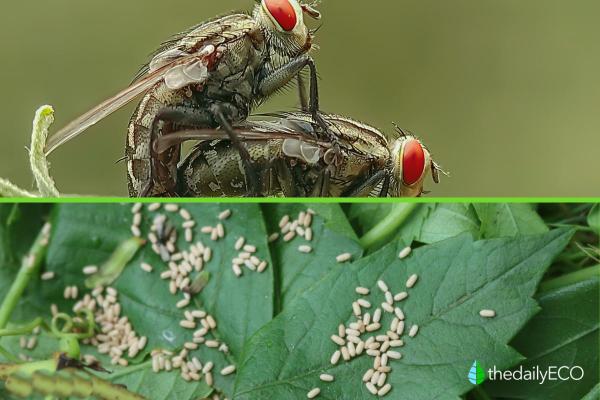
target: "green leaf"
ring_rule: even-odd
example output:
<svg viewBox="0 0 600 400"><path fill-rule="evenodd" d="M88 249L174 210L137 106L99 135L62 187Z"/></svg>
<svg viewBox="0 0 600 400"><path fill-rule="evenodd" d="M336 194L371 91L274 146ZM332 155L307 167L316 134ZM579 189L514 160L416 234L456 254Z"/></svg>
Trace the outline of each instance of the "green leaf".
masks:
<svg viewBox="0 0 600 400"><path fill-rule="evenodd" d="M28 204L0 204L0 265L2 265L1 271L8 267L13 267L17 269L20 263L20 258L26 253L37 236L44 222L44 219L48 211L48 205Z"/></svg>
<svg viewBox="0 0 600 400"><path fill-rule="evenodd" d="M387 203L353 203L342 206L343 207L348 219L358 236L362 237L389 214L394 205Z"/></svg>
<svg viewBox="0 0 600 400"><path fill-rule="evenodd" d="M99 286L108 287L120 276L124 269L130 262L141 246L145 244L145 241L140 238L134 237L121 243L115 250L107 261L101 266L97 272L85 280L85 286L89 289L93 289Z"/></svg>
<svg viewBox="0 0 600 400"><path fill-rule="evenodd" d="M312 222L313 236L312 242L308 242L302 238L297 237L287 244L282 238L271 244L271 255L276 266L278 287L277 302L279 310L283 309L298 296L302 294L307 288L327 274L335 264L335 259L339 254L347 252L352 253L355 260L362 256L362 249L355 234L340 207L334 204L318 205L277 204L264 206L269 232L279 232L279 222L284 215L290 215L292 220L296 219L299 213L310 208L316 212ZM299 253L298 247L304 244L312 245L313 249L310 254Z"/></svg>
<svg viewBox="0 0 600 400"><path fill-rule="evenodd" d="M530 204L494 203L496 204L473 204L478 216L481 221L481 237L487 238L502 237L510 237L518 235L523 235L543 233L548 231L547 226Z"/></svg>
<svg viewBox="0 0 600 400"><path fill-rule="evenodd" d="M194 238L213 248L213 259L204 267L210 274L210 282L195 298L189 308L200 306L214 316L218 324L218 338L229 345L230 353L227 357L221 352L203 346L190 354L202 360L214 360L216 370L236 362L241 353L244 342L262 326L271 320L273 313L273 269L268 250L267 233L260 208L255 205L230 206L214 204L185 205L197 222ZM130 228L132 217L129 206L81 204L77 205L58 205L53 216L53 231L47 258L47 270L56 271L55 280L34 283L28 292L27 307L47 316L50 303L57 303L62 312L72 310L73 302L62 299L63 288L68 285L78 285L81 294L84 290L82 267L89 265L102 265L121 244L131 238ZM159 274L166 269L165 263L147 245L138 251L112 286L118 290L123 315L127 316L139 335L148 336L148 345L133 363L140 362L153 348L180 350L185 342L190 341L192 331L180 327L179 322L183 319L183 310L176 309L175 303L183 297L170 295L167 282L159 278ZM268 261L269 266L264 273L248 273L237 279L231 269L231 261L237 254L233 246L239 236L244 236L257 247L257 257ZM224 221L226 238L215 243L199 231L202 225L215 226L219 221L217 215L226 208L232 209L231 219ZM152 374L145 370L128 377L130 384L144 379L153 380L163 388L181 385L169 374ZM218 373L214 375L216 387L225 392L231 392L234 377L222 377ZM154 214L144 210L145 216L141 231L148 233ZM143 261L155 267L152 273L144 272L139 266ZM179 249L187 247L182 233L178 240ZM183 221L175 215L172 222L179 224ZM192 389L174 389L179 394ZM83 352L91 352L87 347Z"/></svg>
<svg viewBox="0 0 600 400"><path fill-rule="evenodd" d="M56 353L58 346L58 340L47 332L43 332L38 335L31 334L27 335L22 335L29 339L35 336L37 344L33 349L24 349L20 347L20 336L10 336L2 338L2 345L13 354L16 355L22 354L35 360L39 360L50 359L55 351ZM0 360L2 360L1 355Z"/></svg>
<svg viewBox="0 0 600 400"><path fill-rule="evenodd" d="M541 218L530 205L501 203L495 204L441 203L443 204L421 204L398 230L397 235L409 244L414 240L429 244L450 238L466 232L470 233L475 238L512 237L521 234L534 234L549 231ZM346 213L357 233L362 236L388 215L394 205L390 204L353 204L346 207Z"/></svg>
<svg viewBox="0 0 600 400"><path fill-rule="evenodd" d="M536 366L544 372L551 366L558 368L562 366L578 366L583 368L584 376L582 380L546 381L543 385L536 381L500 381L488 382L485 388L490 393L507 399L526 399L530 400L555 398L564 399L580 399L597 384L599 373L599 327L600 305L598 301L598 295L600 288L600 279L594 278L545 293L537 298L543 310L531 320L510 344L528 359L521 364L523 370L531 370Z"/></svg>
<svg viewBox="0 0 600 400"><path fill-rule="evenodd" d="M591 209L587 219L589 227L596 229L600 234L600 204L595 204L592 209Z"/></svg>
<svg viewBox="0 0 600 400"><path fill-rule="evenodd" d="M433 243L453 237L463 233L469 233L472 237L477 238L479 234L480 224L472 205L459 203L454 204L450 203L442 203L434 206L425 220L416 239L423 243Z"/></svg>
<svg viewBox="0 0 600 400"><path fill-rule="evenodd" d="M417 241L428 244L443 240L468 232L475 238L479 236L480 224L473 208L470 204L440 203L442 204L420 204L399 228L395 237L400 238L407 243ZM365 234L387 216L395 205L391 204L352 204L346 208L347 215L357 233L361 236Z"/></svg>
<svg viewBox="0 0 600 400"><path fill-rule="evenodd" d="M181 378L180 374L176 371L166 372L162 372L158 375L152 371L150 366L146 364L129 368L118 372L116 377L110 378L114 383L125 385L128 390L141 395L149 399L202 399L209 396L214 390L207 386L204 381L198 382L187 382Z"/></svg>
<svg viewBox="0 0 600 400"><path fill-rule="evenodd" d="M382 203L384 204L368 203L364 204L360 203L346 205L345 211L349 220L358 236L362 238L366 234L382 221L387 218L398 204ZM419 237L424 221L429 215L431 211L435 206L434 204L415 204L416 208L394 234L387 238L388 240L394 237L401 236L406 243L411 243L415 238Z"/></svg>
<svg viewBox="0 0 600 400"><path fill-rule="evenodd" d="M40 231L48 214L49 206L42 204L0 204L0 300L4 298L11 286L18 272L22 258L26 255ZM27 321L33 319L37 316L35 311L28 308L26 303L21 301L10 317L15 321Z"/></svg>
<svg viewBox="0 0 600 400"><path fill-rule="evenodd" d="M329 274L304 292L275 319L258 332L248 343L237 376L234 399L303 399L312 387L321 387L321 399L353 398L358 400L372 398L361 381L362 376L372 363L372 359L362 356L349 363L332 366L328 360L337 347L328 337L337 331L338 324L352 321L351 303L356 300L355 286L371 288L370 302L379 304L383 297L376 285L377 279L385 279L393 292L401 291L409 275L419 274L419 281L403 305L408 325L417 324L421 327L416 338L403 337L406 343L401 349L402 359L392 363L393 370L388 380L394 387L386 399L454 399L471 388L467 376L473 361L506 369L522 359L517 352L505 345L537 311L537 304L532 298L539 281L551 262L567 245L572 235L570 230L557 230L546 234L512 239L499 239L475 242L468 234L416 249L408 259L399 260L397 255L403 244L391 244L375 254L349 265L335 265ZM482 319L478 313L483 308L493 308L498 316L493 319ZM335 382L328 384L319 381L319 374L326 372L335 375ZM383 324L388 325L391 318L386 314Z"/></svg>
<svg viewBox="0 0 600 400"><path fill-rule="evenodd" d="M599 383L587 394L580 400L596 400L600 398L600 383Z"/></svg>

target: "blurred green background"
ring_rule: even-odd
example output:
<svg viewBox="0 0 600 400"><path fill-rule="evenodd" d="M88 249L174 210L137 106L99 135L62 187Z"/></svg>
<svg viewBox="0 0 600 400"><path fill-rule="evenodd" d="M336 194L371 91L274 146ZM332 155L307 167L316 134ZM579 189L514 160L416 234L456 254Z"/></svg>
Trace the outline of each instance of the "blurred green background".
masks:
<svg viewBox="0 0 600 400"><path fill-rule="evenodd" d="M322 49L315 53L321 78L322 109L350 116L392 132L392 121L419 134L436 156L436 160L453 175L436 186L427 181L431 196L600 196L600 54L598 50L600 3L596 0L398 0L371 1L322 0L323 22L316 41ZM32 187L26 152L34 110L43 103L55 106L57 119L54 130L107 97L126 87L153 48L171 35L201 21L233 9L252 9L252 0L86 1L74 0L3 2L0 20L1 73L0 78L0 109L3 142L0 148L0 175L26 188ZM61 148L51 156L53 174L62 193L126 195L125 164L115 162L122 156L131 106L98 125L86 135ZM288 110L296 106L294 91L269 101L261 110Z"/></svg>

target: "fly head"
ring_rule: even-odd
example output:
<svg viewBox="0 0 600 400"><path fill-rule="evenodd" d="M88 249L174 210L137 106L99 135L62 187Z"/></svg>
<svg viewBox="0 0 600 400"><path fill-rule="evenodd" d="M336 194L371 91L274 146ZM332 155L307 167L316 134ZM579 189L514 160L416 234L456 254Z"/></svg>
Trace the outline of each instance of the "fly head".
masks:
<svg viewBox="0 0 600 400"><path fill-rule="evenodd" d="M395 141L392 145L391 149L392 177L391 188L393 197L417 197L424 193L424 182L430 170L437 179L438 167L433 161L430 153L420 140L412 135L404 133L404 135Z"/></svg>
<svg viewBox="0 0 600 400"><path fill-rule="evenodd" d="M263 29L270 47L278 54L293 57L306 52L312 47L312 34L305 23L304 18L304 14L316 19L320 19L320 14L314 7L302 4L295 0L262 0L257 5L254 12L254 17Z"/></svg>

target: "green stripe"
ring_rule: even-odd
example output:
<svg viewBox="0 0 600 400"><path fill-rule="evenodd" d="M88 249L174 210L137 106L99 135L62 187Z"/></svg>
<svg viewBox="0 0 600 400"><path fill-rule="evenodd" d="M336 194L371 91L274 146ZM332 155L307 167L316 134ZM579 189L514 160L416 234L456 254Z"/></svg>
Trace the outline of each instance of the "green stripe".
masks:
<svg viewBox="0 0 600 400"><path fill-rule="evenodd" d="M163 203L228 203L232 204L247 203L365 203L393 204L400 203L600 203L600 197L445 197L441 198L435 197L409 198L183 198L161 199L135 199L123 197L70 197L65 198L0 198L0 203L133 203L137 202L146 203L158 202Z"/></svg>

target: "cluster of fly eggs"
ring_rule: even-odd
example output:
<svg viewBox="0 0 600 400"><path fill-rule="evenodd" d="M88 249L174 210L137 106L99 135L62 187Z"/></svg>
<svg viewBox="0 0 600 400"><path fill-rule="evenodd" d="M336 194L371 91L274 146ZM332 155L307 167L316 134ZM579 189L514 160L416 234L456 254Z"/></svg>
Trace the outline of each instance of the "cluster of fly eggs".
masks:
<svg viewBox="0 0 600 400"><path fill-rule="evenodd" d="M90 293L85 294L82 299L75 304L73 308L74 313L85 309L90 311L94 314L94 318L99 327L98 333L91 338L83 340L85 344L89 344L96 347L97 351L101 354L105 354L109 356L113 365L128 366L128 360L124 357L134 358L140 351L144 349L147 343L147 338L137 334L127 317L121 316L121 305L118 300L118 291L110 287L107 288L97 287Z"/></svg>
<svg viewBox="0 0 600 400"><path fill-rule="evenodd" d="M371 294L371 290L366 287L359 286L355 288L355 293L360 296L352 304L352 310L356 320L348 325L340 324L336 334L331 335L330 340L339 347L332 355L330 361L332 365L338 364L342 359L347 362L364 353L373 358L373 367L366 371L362 379L368 391L374 395L382 397L388 394L392 388L391 384L386 382L391 369L391 361L401 359L402 354L396 349L405 345L401 338L405 329L405 315L402 309L395 304L406 299L409 294L405 291L393 294L385 280L379 280L376 285L377 290L382 293L385 301L378 307L373 310L373 304L364 297ZM382 329L382 320L384 312L392 315L392 320L385 333L376 333ZM418 279L417 275L411 275L406 282L407 288L413 288ZM330 382L335 379L333 375L324 374L320 377L322 382ZM306 395L310 398L317 397L320 393L320 388L315 388ZM418 325L413 325L409 331L409 336L414 337L418 331ZM372 334L365 340L361 339L364 334Z"/></svg>
<svg viewBox="0 0 600 400"><path fill-rule="evenodd" d="M166 215L158 215L154 219L149 238L156 253L161 255L163 261L168 262L169 269L161 272L161 278L170 280L170 293L175 294L180 289L183 293L183 299L179 300L175 306L179 309L185 309L190 305L191 295L187 291L192 283L189 274L195 270L200 273L205 262L209 262L212 256L211 248L199 242L190 246L188 250L177 252L175 246L177 235L176 229L169 227ZM214 363L210 362L202 365L197 358L187 359L188 352L195 350L202 344L210 348L216 348L225 353L229 351L228 346L216 340L204 338L206 334L218 326L214 317L201 310L184 310L184 319L180 320L179 325L185 329L195 330L192 340L185 343L182 351L177 355L160 352L153 352L153 370L157 372L163 370L180 369L183 379L187 381L198 381L204 375L207 384L212 387L213 381L211 370ZM177 213L183 221L181 225L187 243L193 243L193 233L196 223L189 211L175 204L165 204L155 203L148 207L149 211L154 212L159 211L162 207L165 212L173 214ZM217 240L225 236L224 224L220 223L216 227L204 228L204 232L211 234L212 240ZM135 204L132 209L135 227L140 227L142 205ZM217 215L220 222L228 219L232 214L230 210L226 210ZM235 372L235 366L229 365L221 370L222 375L229 375ZM139 267L146 272L152 272L154 268L150 264L143 262ZM162 255L164 247L168 252Z"/></svg>
<svg viewBox="0 0 600 400"><path fill-rule="evenodd" d="M279 225L280 232L276 232L269 237L269 242L273 242L282 237L284 242L291 242L294 238L298 237L302 238L308 242L311 242L313 238L313 230L312 225L315 213L312 209L308 209L299 212L296 219L292 219L290 215L284 215L280 220L278 225ZM308 253L313 252L309 245L303 245L298 248L298 250L303 253Z"/></svg>
<svg viewBox="0 0 600 400"><path fill-rule="evenodd" d="M244 267L251 271L260 273L264 272L268 265L267 261L261 259L256 255L257 249L255 245L247 243L245 237L241 236L235 241L234 248L238 253L232 260L232 269L235 275L239 278L243 273L243 269Z"/></svg>
<svg viewBox="0 0 600 400"><path fill-rule="evenodd" d="M32 331L30 337L24 336L19 337L19 345L21 349L29 351L34 350L38 343L38 336L41 332L40 326L36 326ZM31 361L32 358L24 354L19 354L19 358L24 361Z"/></svg>

